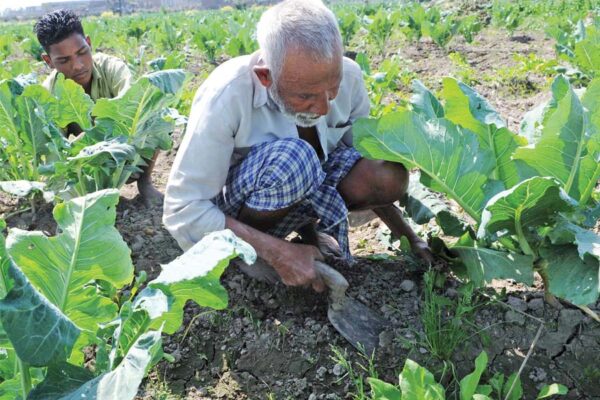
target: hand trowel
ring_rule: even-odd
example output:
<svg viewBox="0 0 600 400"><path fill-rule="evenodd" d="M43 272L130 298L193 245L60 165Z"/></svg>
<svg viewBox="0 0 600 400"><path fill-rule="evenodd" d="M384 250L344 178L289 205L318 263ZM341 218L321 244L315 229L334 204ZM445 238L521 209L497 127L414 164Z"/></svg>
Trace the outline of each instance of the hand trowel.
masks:
<svg viewBox="0 0 600 400"><path fill-rule="evenodd" d="M337 271L321 261L315 261L315 269L329 289L329 296L328 319L338 332L356 348L365 351L367 355L371 355L375 350L379 343L379 335L389 324L375 312L363 304L349 297L345 294L349 285L347 280Z"/></svg>

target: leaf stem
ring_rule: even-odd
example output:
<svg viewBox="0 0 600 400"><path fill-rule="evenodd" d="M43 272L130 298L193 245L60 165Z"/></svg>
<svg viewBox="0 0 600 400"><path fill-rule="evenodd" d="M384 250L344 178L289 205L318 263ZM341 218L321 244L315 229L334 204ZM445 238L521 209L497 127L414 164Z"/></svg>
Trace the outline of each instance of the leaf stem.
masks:
<svg viewBox="0 0 600 400"><path fill-rule="evenodd" d="M28 394L31 390L32 386L30 373L28 365L21 360L21 359L17 357L20 374L21 388L23 399L26 399Z"/></svg>
<svg viewBox="0 0 600 400"><path fill-rule="evenodd" d="M522 250L525 255L535 256L535 255L528 242L525 236L522 228L521 219L521 209L517 208L515 211L515 228L518 238L518 240Z"/></svg>

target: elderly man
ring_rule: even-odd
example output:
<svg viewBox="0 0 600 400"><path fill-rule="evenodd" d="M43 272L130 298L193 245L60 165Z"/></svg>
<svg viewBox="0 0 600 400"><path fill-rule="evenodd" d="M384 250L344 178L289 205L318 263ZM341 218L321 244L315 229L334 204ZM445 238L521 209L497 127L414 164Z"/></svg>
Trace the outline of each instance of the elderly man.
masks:
<svg viewBox="0 0 600 400"><path fill-rule="evenodd" d="M228 228L255 248L262 263L270 265L285 285L312 285L318 292L324 287L314 268L314 261L323 257L322 251L331 246L332 240L325 240L327 233L337 240L342 255L349 259L347 211L372 209L397 235L406 235L417 254L430 260L431 255L427 246L408 226L392 203L402 196L408 184L408 173L401 164L364 159L352 146L352 122L369 114L369 101L357 63L343 57L343 47L335 15L318 0L287 0L266 11L259 22L257 33L260 50L252 55L235 58L219 66L200 87L195 97L186 133L175 160L166 190L163 222L183 249L187 249L209 232ZM292 243L282 239L295 230L300 234L303 243Z"/></svg>
<svg viewBox="0 0 600 400"><path fill-rule="evenodd" d="M121 59L98 52L92 54L92 50L90 37L85 35L82 24L79 18L73 11L60 9L46 14L40 18L34 26L34 30L40 43L46 52L41 57L52 71L42 85L54 93L56 78L59 73L79 84L94 102L100 98L113 98L121 95L131 87L132 75L127 65ZM148 205L155 202L162 203L162 194L152 185L151 174L158 151L151 160L146 160L147 165L143 168L143 172L136 177L138 189L144 201ZM82 129L74 122L67 127L65 134L81 135Z"/></svg>

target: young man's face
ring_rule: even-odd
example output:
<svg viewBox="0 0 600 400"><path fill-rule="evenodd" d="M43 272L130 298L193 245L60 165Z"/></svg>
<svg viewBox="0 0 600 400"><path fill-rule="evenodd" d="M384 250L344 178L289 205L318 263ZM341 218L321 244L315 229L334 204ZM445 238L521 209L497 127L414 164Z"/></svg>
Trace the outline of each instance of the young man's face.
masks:
<svg viewBox="0 0 600 400"><path fill-rule="evenodd" d="M71 79L85 88L89 86L92 76L93 64L90 39L78 33L74 33L58 43L50 45L48 50L48 54L43 54L42 56L45 62L51 67L64 74L67 79Z"/></svg>

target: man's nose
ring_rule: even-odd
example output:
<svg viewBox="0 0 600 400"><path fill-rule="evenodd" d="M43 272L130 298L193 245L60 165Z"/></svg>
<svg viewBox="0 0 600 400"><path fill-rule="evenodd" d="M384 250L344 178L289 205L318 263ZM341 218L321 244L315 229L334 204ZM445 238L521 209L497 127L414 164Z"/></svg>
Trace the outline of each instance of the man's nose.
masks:
<svg viewBox="0 0 600 400"><path fill-rule="evenodd" d="M321 116L322 116L326 115L329 111L330 105L330 100L332 100L329 93L325 93L324 95L320 96L316 102L311 109L311 113L312 112Z"/></svg>
<svg viewBox="0 0 600 400"><path fill-rule="evenodd" d="M74 64L74 69L77 71L83 70L85 64L84 63L82 59L76 56Z"/></svg>

